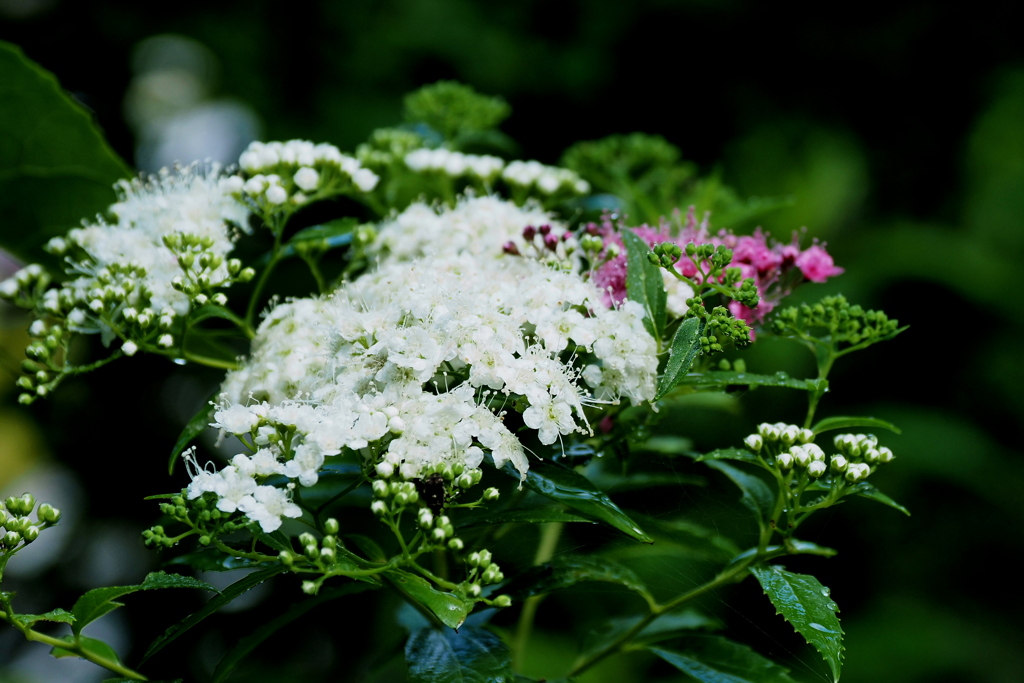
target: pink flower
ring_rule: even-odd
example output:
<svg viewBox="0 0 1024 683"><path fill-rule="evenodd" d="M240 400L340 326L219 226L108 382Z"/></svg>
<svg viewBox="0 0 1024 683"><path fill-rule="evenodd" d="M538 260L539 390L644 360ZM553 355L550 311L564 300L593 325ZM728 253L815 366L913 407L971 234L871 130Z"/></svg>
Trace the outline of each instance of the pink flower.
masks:
<svg viewBox="0 0 1024 683"><path fill-rule="evenodd" d="M814 244L796 257L796 265L807 280L817 283L823 283L829 278L843 273L844 269L834 265L833 259L821 245Z"/></svg>

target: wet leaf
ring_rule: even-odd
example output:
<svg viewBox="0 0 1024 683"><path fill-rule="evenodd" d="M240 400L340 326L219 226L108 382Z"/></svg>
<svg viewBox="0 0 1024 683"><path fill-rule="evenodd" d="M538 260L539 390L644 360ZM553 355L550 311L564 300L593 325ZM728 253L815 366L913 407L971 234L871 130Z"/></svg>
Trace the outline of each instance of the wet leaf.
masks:
<svg viewBox="0 0 1024 683"><path fill-rule="evenodd" d="M512 669L511 654L508 648L496 635L482 628L466 627L458 632L432 629L422 629L412 634L406 646L405 653L409 668L409 683L513 683L517 678Z"/></svg>
<svg viewBox="0 0 1024 683"><path fill-rule="evenodd" d="M643 583L632 570L614 561L598 556L560 556L551 562L531 568L523 572L503 587L501 592L509 595L517 602L534 595L538 595L565 589L582 582L597 582L612 583L644 596L650 595Z"/></svg>
<svg viewBox="0 0 1024 683"><path fill-rule="evenodd" d="M697 387L756 386L783 387L811 391L816 388L816 381L794 378L782 371L777 372L772 375L766 375L744 372L722 371L709 371L704 373L688 375L680 379L680 384Z"/></svg>
<svg viewBox="0 0 1024 683"><path fill-rule="evenodd" d="M440 591L434 588L430 582L420 576L396 569L383 572L391 581L395 587L428 609L445 625L457 630L465 620L472 606L453 593Z"/></svg>
<svg viewBox="0 0 1024 683"><path fill-rule="evenodd" d="M744 645L713 635L691 635L683 639L677 648L652 647L648 649L682 672L701 683L796 683L788 674L788 670L763 657Z"/></svg>
<svg viewBox="0 0 1024 683"><path fill-rule="evenodd" d="M867 498L881 503L899 511L909 516L912 515L908 509L885 494L868 482L861 482L852 487L858 496Z"/></svg>
<svg viewBox="0 0 1024 683"><path fill-rule="evenodd" d="M644 308L645 314L644 323L649 333L660 343L664 329L665 319L666 294L661 269L650 263L647 258L650 248L636 233L629 229L625 229L620 232L627 253L627 266L626 287L629 300L637 302Z"/></svg>
<svg viewBox="0 0 1024 683"><path fill-rule="evenodd" d="M106 659L116 663L120 665L120 660L117 654L110 645L100 640L83 636L79 636L77 640L78 647L92 655ZM56 658L71 657L80 657L80 655L72 651L66 649L54 647L51 651L52 656ZM76 645L75 635L67 635L60 639L70 645Z"/></svg>
<svg viewBox="0 0 1024 683"><path fill-rule="evenodd" d="M842 638L843 634L837 615L838 607L830 596L830 592L813 576L788 572L777 565L763 565L750 568L776 609L822 656L830 668L834 681L839 681L843 651Z"/></svg>
<svg viewBox="0 0 1024 683"><path fill-rule="evenodd" d="M286 566L276 565L267 568L252 572L229 586L205 604L201 609L168 628L164 633L153 641L140 662L140 665L200 622L249 590L275 575L286 571Z"/></svg>
<svg viewBox="0 0 1024 683"><path fill-rule="evenodd" d="M555 506L540 506L530 508L493 511L484 511L480 514L463 514L458 517L455 524L457 528L468 528L498 524L515 523L530 523L537 524L555 522L563 523L570 522L578 522L596 524L597 520L579 515Z"/></svg>
<svg viewBox="0 0 1024 683"><path fill-rule="evenodd" d="M890 422L876 418L866 417L858 417L836 416L823 419L818 422L810 428L816 434L833 430L863 427L886 429L900 435L901 430Z"/></svg>
<svg viewBox="0 0 1024 683"><path fill-rule="evenodd" d="M663 374L659 379L655 400L661 399L680 383L688 372L694 360L701 350L699 339L703 331L704 325L702 321L697 318L688 318L679 325L671 343L668 360Z"/></svg>
<svg viewBox="0 0 1024 683"><path fill-rule="evenodd" d="M739 487L742 493L741 502L749 510L754 513L759 525L763 529L768 525L775 506L776 498L767 484L758 476L748 473L721 460L707 460L706 465L723 473Z"/></svg>
<svg viewBox="0 0 1024 683"><path fill-rule="evenodd" d="M116 599L135 592L149 590L172 588L195 588L217 592L214 588L203 582L191 577L159 571L150 573L140 585L117 587L107 587L90 590L79 598L73 607L74 622L71 628L74 634L78 635L85 626L122 605Z"/></svg>
<svg viewBox="0 0 1024 683"><path fill-rule="evenodd" d="M723 460L735 460L760 465L758 457L745 449L733 448L719 449L698 457L696 461Z"/></svg>
<svg viewBox="0 0 1024 683"><path fill-rule="evenodd" d="M14 615L14 619L25 626L31 626L39 621L61 622L71 624L75 621L74 615L61 608L57 608L43 614L34 615L22 614Z"/></svg>
<svg viewBox="0 0 1024 683"><path fill-rule="evenodd" d="M587 515L606 523L636 539L645 542L651 542L650 538L605 494L595 485L585 477L574 470L558 463L546 461L532 463L524 485L538 493L558 502L574 508ZM509 463L502 470L519 480L519 474Z"/></svg>

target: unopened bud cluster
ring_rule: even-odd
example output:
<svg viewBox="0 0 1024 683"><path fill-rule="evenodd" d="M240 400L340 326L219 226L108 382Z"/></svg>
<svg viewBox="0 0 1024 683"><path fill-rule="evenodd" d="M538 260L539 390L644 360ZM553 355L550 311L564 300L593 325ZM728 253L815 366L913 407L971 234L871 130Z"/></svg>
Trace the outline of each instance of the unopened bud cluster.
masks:
<svg viewBox="0 0 1024 683"><path fill-rule="evenodd" d="M420 173L429 172L440 173L452 178L468 177L489 183L500 174L506 163L501 158L489 155L466 154L442 148L433 149L421 148L408 153L403 160L409 169Z"/></svg>
<svg viewBox="0 0 1024 683"><path fill-rule="evenodd" d="M372 191L379 181L379 177L360 163L356 158L342 154L338 148L329 144L315 144L300 139L284 142L253 142L240 157L239 164L246 178L234 178L231 190L254 207L255 212L266 219L274 215L285 214L311 201L350 192L366 193Z"/></svg>
<svg viewBox="0 0 1024 683"><path fill-rule="evenodd" d="M218 536L243 529L248 525L245 518L216 508L217 501L214 496L207 494L192 500L187 500L183 494L170 497L169 502L160 503L160 512L174 522L185 524L190 530L178 536L169 536L163 525L156 525L142 532L145 544L154 548L168 548L175 545L186 536L199 534L198 542L206 547Z"/></svg>
<svg viewBox="0 0 1024 683"><path fill-rule="evenodd" d="M575 172L565 168L548 166L536 161L512 161L503 169L502 178L510 187L515 195L520 193L516 191L537 192L552 199L565 198L587 194L590 190L590 185Z"/></svg>
<svg viewBox="0 0 1024 683"><path fill-rule="evenodd" d="M344 544L338 536L340 528L337 518L328 518L324 524L324 535L319 540L314 534L307 532L300 534L297 539L301 549L300 553L287 549L280 551L278 558L283 565L290 568L297 566L314 569L329 574L338 564L339 548L344 550ZM320 582L304 582L303 587L304 592L315 592ZM309 590L307 583L312 583L313 590Z"/></svg>
<svg viewBox="0 0 1024 683"><path fill-rule="evenodd" d="M814 441L815 435L811 430L784 423L761 423L757 432L746 437L744 443L748 450L758 455L768 464L784 474L793 470L804 472L810 479L818 479L828 475L834 475L834 485L841 485L843 481L853 484L864 480L880 464L891 462L894 456L888 447L879 447L877 437L869 434L840 434L834 438L834 445L838 452L829 456Z"/></svg>
<svg viewBox="0 0 1024 683"><path fill-rule="evenodd" d="M736 317L725 307L717 306L709 312L705 307L702 297L697 296L684 300L691 314L705 321L704 334L698 339L703 354L710 355L723 352L725 343L741 346L751 343L750 328L744 320Z"/></svg>
<svg viewBox="0 0 1024 683"><path fill-rule="evenodd" d="M504 580L504 575L499 566L493 562L491 552L486 549L471 553L466 558L466 564L468 569L467 580L461 585L469 597L480 598L483 586L500 583ZM499 595L492 599L484 601L493 606L503 608L511 605L511 598L506 595Z"/></svg>
<svg viewBox="0 0 1024 683"><path fill-rule="evenodd" d="M799 307L789 307L779 311L772 322L772 332L781 335L789 335L821 331L830 336L835 342L852 345L873 343L890 337L899 331L898 320L890 319L883 311L867 310L858 305L852 305L842 296L829 296L814 304L804 304Z"/></svg>
<svg viewBox="0 0 1024 683"><path fill-rule="evenodd" d="M42 530L58 523L61 517L60 510L47 503L36 505L36 498L30 493L26 493L19 497L11 496L0 504L0 558L7 556L37 539ZM35 512L35 520L30 516ZM0 572L4 565L0 564Z"/></svg>
<svg viewBox="0 0 1024 683"><path fill-rule="evenodd" d="M572 270L573 264L570 258L577 249L579 245L573 233L563 230L555 230L548 224L538 226L528 225L522 229L521 240L507 242L503 246L504 253L511 255L522 256L536 259L552 267L563 270Z"/></svg>

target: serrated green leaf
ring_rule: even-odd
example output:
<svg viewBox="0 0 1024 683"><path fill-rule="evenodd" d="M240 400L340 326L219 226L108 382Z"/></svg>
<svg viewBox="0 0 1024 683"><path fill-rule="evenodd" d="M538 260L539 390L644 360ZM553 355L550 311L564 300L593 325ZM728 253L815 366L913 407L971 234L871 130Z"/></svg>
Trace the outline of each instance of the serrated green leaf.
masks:
<svg viewBox="0 0 1024 683"><path fill-rule="evenodd" d="M862 427L879 428L886 429L900 435L901 430L890 422L875 418L867 417L858 417L836 416L823 419L818 422L810 428L816 434L832 430Z"/></svg>
<svg viewBox="0 0 1024 683"><path fill-rule="evenodd" d="M640 579L631 569L612 560L598 556L559 556L553 561L526 570L502 588L502 593L508 594L517 602L534 595L538 595L565 589L580 583L589 582L612 583L644 596L649 596L649 592Z"/></svg>
<svg viewBox="0 0 1024 683"><path fill-rule="evenodd" d="M830 592L813 576L789 572L776 565L763 565L750 568L777 610L822 656L830 668L834 681L839 681L843 650L842 639L843 633L837 616L838 608L830 596Z"/></svg>
<svg viewBox="0 0 1024 683"><path fill-rule="evenodd" d="M412 634L406 646L405 653L409 669L409 683L497 683L501 681L511 683L516 677L512 669L510 649L497 636L482 628L468 627L456 632L446 630L422 629Z"/></svg>
<svg viewBox="0 0 1024 683"><path fill-rule="evenodd" d="M140 665L157 653L197 624L224 606L251 589L277 574L287 571L285 566L277 565L252 572L229 586L205 604L201 609L168 628L164 633L152 642L140 662Z"/></svg>
<svg viewBox="0 0 1024 683"><path fill-rule="evenodd" d="M808 391L813 391L816 387L815 381L794 378L782 371L769 375L758 374L746 372L722 371L709 371L704 373L688 375L680 379L680 384L697 387L751 386L782 387Z"/></svg>
<svg viewBox="0 0 1024 683"><path fill-rule="evenodd" d="M588 479L574 470L558 463L546 461L531 464L525 484L529 488L551 499L574 508L587 515L604 522L640 541L651 542L650 538L605 494ZM503 469L505 473L518 479L520 475L508 462Z"/></svg>
<svg viewBox="0 0 1024 683"><path fill-rule="evenodd" d="M682 672L702 683L796 683L788 674L788 670L761 656L747 646L713 635L693 635L683 638L678 646L671 649L660 647L649 647L648 649Z"/></svg>
<svg viewBox="0 0 1024 683"><path fill-rule="evenodd" d="M205 583L194 578L160 571L150 573L141 584L130 586L97 588L89 591L81 596L73 607L74 622L71 627L74 634L79 634L86 625L123 605L115 600L126 595L140 591L173 588L196 588L217 592L214 588Z"/></svg>
<svg viewBox="0 0 1024 683"><path fill-rule="evenodd" d="M651 250L644 241L636 233L629 229L624 229L620 233L627 252L627 272L626 283L628 299L639 303L645 310L644 324L650 334L660 343L665 323L666 294L661 269L648 261L647 255Z"/></svg>
<svg viewBox="0 0 1024 683"><path fill-rule="evenodd" d="M395 587L425 607L431 612L445 625L457 630L465 620L472 606L456 595L452 593L440 591L434 588L432 584L420 576L396 569L383 572Z"/></svg>
<svg viewBox="0 0 1024 683"><path fill-rule="evenodd" d="M707 460L706 465L723 473L739 487L742 493L741 503L755 515L760 528L764 529L768 525L775 506L775 496L767 484L757 476L743 471L721 460Z"/></svg>
<svg viewBox="0 0 1024 683"><path fill-rule="evenodd" d="M211 318L218 318L230 321L241 329L246 329L246 324L242 319L231 311L221 306L209 304L193 310L189 314L189 322L195 324Z"/></svg>
<svg viewBox="0 0 1024 683"><path fill-rule="evenodd" d="M324 603L367 590L368 586L362 583L351 583L340 586L321 590L319 594L291 605L287 611L275 618L259 626L255 631L244 637L218 662L213 675L213 683L220 683L228 679L238 665L254 650L282 629Z"/></svg>
<svg viewBox="0 0 1024 683"><path fill-rule="evenodd" d="M905 507L883 493L871 484L867 482L861 482L852 487L858 496L867 498L881 503L899 511L909 516L911 515L910 511Z"/></svg>
<svg viewBox="0 0 1024 683"><path fill-rule="evenodd" d="M215 401L220 392L219 388L216 393L210 396L203 406L187 423L180 434L172 450L168 463L168 474L173 474L175 465L181 454L195 438L209 427L216 411Z"/></svg>
<svg viewBox="0 0 1024 683"><path fill-rule="evenodd" d="M655 400L661 399L679 384L689 371L694 360L701 350L699 339L704 329L704 322L696 318L688 318L681 323L677 329L670 346L669 357L663 374L659 379Z"/></svg>
<svg viewBox="0 0 1024 683"><path fill-rule="evenodd" d="M709 453L700 456L696 458L697 462L715 460L734 460L759 465L760 463L758 457L745 449L733 448L725 448L723 449L718 449Z"/></svg>
<svg viewBox="0 0 1024 683"><path fill-rule="evenodd" d="M555 522L562 523L586 523L597 524L597 520L570 512L554 506L539 506L522 509L500 510L497 511L482 510L480 514L461 514L455 521L455 527L460 528L469 528L499 524L516 523L527 523L538 524Z"/></svg>
<svg viewBox="0 0 1024 683"><path fill-rule="evenodd" d="M63 91L54 76L30 60L14 45L0 40L0 143L0 246L25 261L46 263L59 272L60 262L41 249L48 240L80 225L82 219L92 218L117 200L113 185L117 180L130 176L132 172L109 147L87 112Z"/></svg>
<svg viewBox="0 0 1024 683"><path fill-rule="evenodd" d="M78 636L77 641L74 635L69 635L59 639L71 645L76 645L85 651L92 655L103 658L115 663L120 664L120 660L117 654L110 645L100 640L83 636ZM70 650L54 647L50 654L56 658L71 657L80 657L80 655Z"/></svg>
<svg viewBox="0 0 1024 683"><path fill-rule="evenodd" d="M74 615L61 608L57 608L43 614L34 615L22 614L14 615L14 619L26 627L31 626L39 621L44 621L59 622L71 624L75 621Z"/></svg>

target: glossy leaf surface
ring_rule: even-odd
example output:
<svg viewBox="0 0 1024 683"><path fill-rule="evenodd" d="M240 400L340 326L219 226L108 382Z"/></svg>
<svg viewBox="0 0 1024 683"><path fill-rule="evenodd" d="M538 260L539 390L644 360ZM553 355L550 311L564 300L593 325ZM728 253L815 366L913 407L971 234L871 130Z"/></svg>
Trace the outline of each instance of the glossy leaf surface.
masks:
<svg viewBox="0 0 1024 683"><path fill-rule="evenodd" d="M858 417L836 416L823 419L819 421L811 427L812 431L816 434L833 430L867 427L868 428L878 428L885 429L900 435L901 430L893 424L887 421L870 417Z"/></svg>
<svg viewBox="0 0 1024 683"><path fill-rule="evenodd" d="M396 569L383 572L390 580L395 587L425 607L431 612L445 625L454 629L459 628L465 620L472 606L454 594L437 590L429 581L417 575Z"/></svg>
<svg viewBox="0 0 1024 683"><path fill-rule="evenodd" d="M705 635L694 635L683 638L679 646L670 649L662 647L652 647L648 649L685 674L702 683L794 683L787 670L763 657L748 647L719 636Z"/></svg>
<svg viewBox="0 0 1024 683"><path fill-rule="evenodd" d="M656 340L660 340L664 329L665 319L666 294L661 268L650 263L647 258L650 248L636 233L629 229L625 229L620 232L627 254L627 271L626 282L628 299L637 302L644 308L645 314L644 324L648 331Z"/></svg>
<svg viewBox="0 0 1024 683"><path fill-rule="evenodd" d="M672 340L669 352L669 357L663 374L659 379L655 400L662 398L678 385L688 372L694 360L701 350L699 339L703 330L703 323L697 318L688 318L680 324Z"/></svg>
<svg viewBox="0 0 1024 683"><path fill-rule="evenodd" d="M512 669L511 654L508 648L496 635L482 628L467 627L457 632L448 630L422 629L412 634L406 645L405 654L409 669L409 683L512 683L517 679Z"/></svg>
<svg viewBox="0 0 1024 683"><path fill-rule="evenodd" d="M88 591L77 600L72 610L74 616L73 633L78 634L88 624L122 605L116 599L135 592L149 590L172 588L195 588L217 592L214 588L205 583L194 578L160 571L150 573L141 584L132 586L99 588Z"/></svg>

